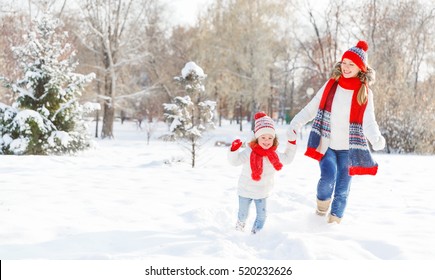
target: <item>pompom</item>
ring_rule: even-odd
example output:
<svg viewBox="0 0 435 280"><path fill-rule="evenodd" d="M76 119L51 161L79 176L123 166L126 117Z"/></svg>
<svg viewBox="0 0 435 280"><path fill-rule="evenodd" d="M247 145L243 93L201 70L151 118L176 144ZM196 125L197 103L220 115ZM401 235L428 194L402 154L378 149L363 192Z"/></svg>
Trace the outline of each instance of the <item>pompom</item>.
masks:
<svg viewBox="0 0 435 280"><path fill-rule="evenodd" d="M363 51L367 51L368 49L368 43L365 41L362 40L358 42L356 46L358 48L362 49Z"/></svg>
<svg viewBox="0 0 435 280"><path fill-rule="evenodd" d="M265 112L261 111L259 112L258 112L254 115L254 119L256 120L263 117L267 116Z"/></svg>

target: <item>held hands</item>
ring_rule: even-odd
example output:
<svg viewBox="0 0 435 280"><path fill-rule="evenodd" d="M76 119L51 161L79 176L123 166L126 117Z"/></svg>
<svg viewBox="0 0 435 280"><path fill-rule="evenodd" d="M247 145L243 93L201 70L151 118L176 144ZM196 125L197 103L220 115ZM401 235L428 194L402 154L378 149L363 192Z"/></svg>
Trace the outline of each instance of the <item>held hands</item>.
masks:
<svg viewBox="0 0 435 280"><path fill-rule="evenodd" d="M385 145L385 141L386 142L384 137L383 136L379 136L376 141L372 143L372 146L373 150L378 151L384 149Z"/></svg>
<svg viewBox="0 0 435 280"><path fill-rule="evenodd" d="M239 139L237 139L233 141L231 146L231 150L232 152L238 150L242 145L242 141Z"/></svg>
<svg viewBox="0 0 435 280"><path fill-rule="evenodd" d="M288 142L295 145L296 144L297 136L296 131L292 128L290 128L287 132L287 134Z"/></svg>

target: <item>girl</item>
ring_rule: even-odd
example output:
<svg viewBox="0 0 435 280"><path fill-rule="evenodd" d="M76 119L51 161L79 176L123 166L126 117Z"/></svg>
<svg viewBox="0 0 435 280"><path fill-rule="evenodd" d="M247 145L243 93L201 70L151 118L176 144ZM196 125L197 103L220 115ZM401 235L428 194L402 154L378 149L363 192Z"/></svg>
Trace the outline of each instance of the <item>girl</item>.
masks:
<svg viewBox="0 0 435 280"><path fill-rule="evenodd" d="M370 141L374 150L382 150L385 145L385 139L381 134L375 118L372 92L368 87L368 83L374 80L375 71L367 65L367 54L368 44L364 41L359 41L357 45L351 48L344 53L341 60L335 66L331 77L315 96L294 118L290 124L289 136L294 137L299 129L308 122L314 119L305 154L319 161L321 174L317 187L317 215L325 216L331 204L331 209L327 219L329 223L335 222L340 223L345 210L350 189L351 176L367 174L376 175L378 166L371 156L366 139Z"/></svg>
<svg viewBox="0 0 435 280"><path fill-rule="evenodd" d="M251 231L254 235L263 228L266 218L266 199L269 196L274 185L274 175L276 171L281 170L282 166L291 162L295 156L296 146L296 138L289 139L284 153L275 152L278 146L278 140L275 133L274 121L263 112L257 112L254 117L255 121L254 138L248 145L246 149L239 151L242 142L238 139L233 142L228 155L228 159L231 164L235 166L243 164L242 172L239 179L238 186L239 205L238 218L236 229L243 232L248 215L250 204L254 199L257 215Z"/></svg>

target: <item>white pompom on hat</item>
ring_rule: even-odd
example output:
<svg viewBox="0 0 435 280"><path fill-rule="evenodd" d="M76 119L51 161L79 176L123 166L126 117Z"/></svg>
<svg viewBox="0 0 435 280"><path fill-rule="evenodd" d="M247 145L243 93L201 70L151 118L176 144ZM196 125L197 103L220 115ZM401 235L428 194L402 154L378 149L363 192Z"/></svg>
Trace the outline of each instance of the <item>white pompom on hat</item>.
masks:
<svg viewBox="0 0 435 280"><path fill-rule="evenodd" d="M257 112L254 116L255 121L255 125L254 132L255 138L259 138L260 136L265 134L269 134L275 137L275 125L273 120L268 116L267 116L265 112L261 111L262 112Z"/></svg>

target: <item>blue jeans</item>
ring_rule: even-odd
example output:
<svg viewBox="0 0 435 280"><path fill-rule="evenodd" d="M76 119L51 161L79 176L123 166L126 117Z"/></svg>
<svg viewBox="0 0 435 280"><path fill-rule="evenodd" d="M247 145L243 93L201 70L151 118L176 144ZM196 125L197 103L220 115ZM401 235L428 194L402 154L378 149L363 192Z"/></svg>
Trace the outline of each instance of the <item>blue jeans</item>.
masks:
<svg viewBox="0 0 435 280"><path fill-rule="evenodd" d="M340 218L342 218L345 210L350 189L351 177L348 172L349 166L349 150L334 150L329 148L320 162L321 176L317 186L317 198L320 200L328 200L334 195L331 206L331 214Z"/></svg>
<svg viewBox="0 0 435 280"><path fill-rule="evenodd" d="M245 223L248 217L250 205L252 201L253 200L254 200L256 208L256 217L252 230L256 232L262 229L264 225L266 218L266 198L260 199L253 199L239 196L239 203L238 220Z"/></svg>

